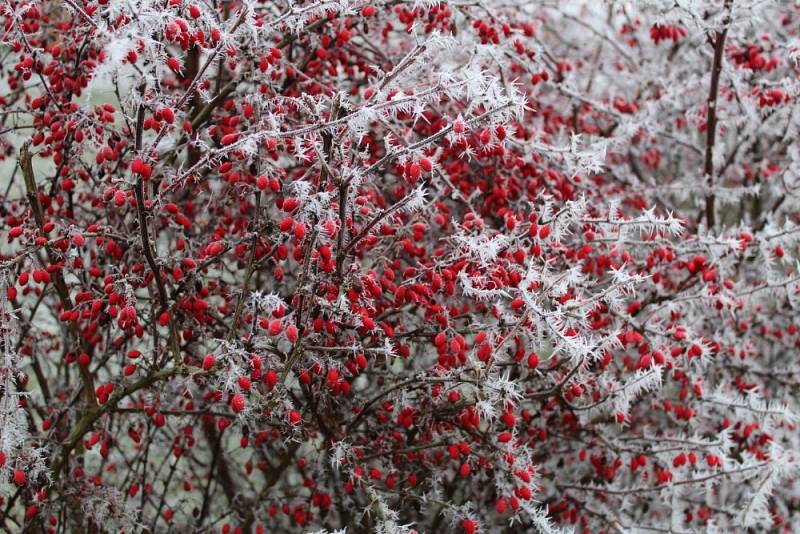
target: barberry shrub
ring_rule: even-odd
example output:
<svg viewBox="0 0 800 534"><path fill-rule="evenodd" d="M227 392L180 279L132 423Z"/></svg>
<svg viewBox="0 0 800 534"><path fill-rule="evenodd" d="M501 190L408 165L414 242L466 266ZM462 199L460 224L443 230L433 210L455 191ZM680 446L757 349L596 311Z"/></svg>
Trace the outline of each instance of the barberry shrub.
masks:
<svg viewBox="0 0 800 534"><path fill-rule="evenodd" d="M0 259L0 523L5 530L33 532L206 532L683 532L790 531L798 523L797 428L800 153L796 143L800 12L791 2L754 0L692 2L251 0L4 0L0 96L3 240Z"/></svg>

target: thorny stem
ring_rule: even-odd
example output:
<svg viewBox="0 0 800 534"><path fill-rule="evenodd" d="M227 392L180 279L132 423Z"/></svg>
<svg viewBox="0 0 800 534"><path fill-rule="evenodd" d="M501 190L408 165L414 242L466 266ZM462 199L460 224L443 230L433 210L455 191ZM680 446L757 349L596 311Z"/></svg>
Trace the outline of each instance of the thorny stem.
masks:
<svg viewBox="0 0 800 534"><path fill-rule="evenodd" d="M143 176L138 175L135 187L136 207L141 242L146 260L152 272L159 296L160 302L159 314L169 310L169 299L159 266L155 259L151 245L145 209L146 205ZM169 333L175 366L180 363L180 357L178 341L172 317L170 315L169 324ZM136 131L135 147L137 154L141 149L144 116L144 106L138 107ZM157 356L154 353L154 361Z"/></svg>
<svg viewBox="0 0 800 534"><path fill-rule="evenodd" d="M230 328L226 340L231 341L236 331L245 302L249 294L249 287L250 281L255 270L255 259L256 247L258 240L258 231L256 230L259 226L261 206L262 193L258 190L255 194L255 214L253 226L253 234L250 246L250 254L240 296L237 302Z"/></svg>
<svg viewBox="0 0 800 534"><path fill-rule="evenodd" d="M723 29L716 32L712 41L714 48L714 53L709 91L707 102L707 134L703 169L707 191L705 201L705 212L707 227L712 230L715 226L715 196L713 191L714 183L714 166L713 162L717 123L717 98L719 90L719 84L726 37L730 20L730 11L732 7L733 0L725 0L725 9L728 13L723 22Z"/></svg>
<svg viewBox="0 0 800 534"><path fill-rule="evenodd" d="M39 199L39 195L32 164L32 154L30 150L30 141L28 141L20 148L19 164L23 174L27 198L38 227L41 231L45 224L44 213ZM87 367L81 365L78 370L83 384L85 403L87 410L91 410L97 406L95 395L94 380ZM60 270L55 270L52 276L53 282L62 307L66 311L73 310L73 305L66 283ZM90 355L92 348L81 335L76 323L69 322L67 328L77 348ZM49 247L45 247L48 259L51 265L57 264L58 260L53 250Z"/></svg>
<svg viewBox="0 0 800 534"><path fill-rule="evenodd" d="M97 406L85 412L74 428L61 444L62 448L61 456L53 465L51 469L53 479L57 480L60 476L70 453L82 440L87 433L91 431L94 424L101 416L110 411L123 399L140 390L162 380L168 379L176 375L188 375L189 369L185 367L173 367L168 369L156 372L126 386L108 400L105 404Z"/></svg>
<svg viewBox="0 0 800 534"><path fill-rule="evenodd" d="M770 467L769 462L763 462L758 464L728 471L723 471L717 472L704 476L691 479L672 481L668 483L651 486L644 486L618 490L610 488L591 487L567 484L556 484L559 488L593 492L600 492L605 494L620 495L654 492L660 491L672 486L691 485L698 484L719 478Z"/></svg>
<svg viewBox="0 0 800 534"><path fill-rule="evenodd" d="M193 95L198 83L206 71L219 55L223 48L223 44L221 41L215 48L198 71L188 87L175 106L177 109L181 109L188 99ZM245 21L248 12L247 8L243 8L239 16L228 32L233 33ZM161 140L169 129L169 123L162 126L151 145L152 148L156 148Z"/></svg>

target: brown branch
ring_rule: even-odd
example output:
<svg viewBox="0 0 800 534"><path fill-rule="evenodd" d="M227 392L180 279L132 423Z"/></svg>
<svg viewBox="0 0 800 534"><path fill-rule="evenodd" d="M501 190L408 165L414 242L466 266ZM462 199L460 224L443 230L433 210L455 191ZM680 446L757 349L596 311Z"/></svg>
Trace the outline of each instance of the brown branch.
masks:
<svg viewBox="0 0 800 534"><path fill-rule="evenodd" d="M345 247L343 251L343 257L350 253L363 238L365 238L374 227L383 220L392 214L400 210L411 201L413 197L413 193L408 195L390 207L383 210L370 221L364 227Z"/></svg>
<svg viewBox="0 0 800 534"><path fill-rule="evenodd" d="M216 469L216 476L215 480L221 485L230 505L234 510L246 524L252 524L254 515L254 508L249 501L241 496L239 489L234 479L229 465L222 450L222 436L217 430L213 422L208 421L204 419L203 425L203 429L209 444L213 444L214 448L214 456L212 462L212 469L209 473L209 479L214 476L213 470ZM207 512L208 500L204 498L204 511ZM202 513L200 519L202 520Z"/></svg>
<svg viewBox="0 0 800 534"><path fill-rule="evenodd" d="M712 189L714 185L713 153L716 136L717 118L717 98L719 90L719 81L721 72L725 41L730 21L730 13L733 0L726 0L725 5L728 14L723 22L724 28L716 32L713 40L714 48L714 54L709 92L707 100L707 133L704 164L705 183L707 190L705 200L705 215L708 228L713 229L715 225L715 196Z"/></svg>
<svg viewBox="0 0 800 534"><path fill-rule="evenodd" d="M260 217L262 192L256 189L255 196L255 216L253 224L253 235L250 245L251 249L247 265L245 277L242 286L242 291L238 299L230 328L226 337L228 341L232 340L238 326L243 309L245 301L249 294L249 287L250 281L255 270L255 256L258 239L259 215Z"/></svg>
<svg viewBox="0 0 800 534"><path fill-rule="evenodd" d="M298 283L298 288L300 292L295 321L297 327L300 328L302 324L302 315L305 302L306 293L304 290L304 286L308 280L311 263L311 255L315 245L319 233L316 229L317 219L313 216L311 225L314 229L306 243L303 254L303 270L301 274L301 278ZM323 148L323 154L320 160L321 164L321 168L317 191L324 191L330 177L330 164L332 160L333 144L333 138L334 134L333 130L327 130L322 132ZM340 103L340 95L334 95L331 105L331 110L328 119L330 121L336 121L339 117L341 110ZM339 228L340 235L344 228ZM344 188L346 187L343 183L340 187Z"/></svg>
<svg viewBox="0 0 800 534"><path fill-rule="evenodd" d="M19 163L24 179L27 198L36 223L41 231L45 224L44 213L39 199L39 195L32 164L32 154L30 150L31 141L29 140L20 148ZM83 386L86 408L91 409L97 406L93 377L86 366L79 365L79 372ZM63 309L66 311L74 309L67 285L59 268L52 273L52 280ZM76 348L88 354L92 352L92 348L81 335L76 323L69 322L67 328L74 341ZM51 247L44 246L50 266L55 265L59 262Z"/></svg>
<svg viewBox="0 0 800 534"><path fill-rule="evenodd" d="M213 62L218 58L224 47L222 40L215 48L197 72L184 93L175 105L175 110L180 110L193 94L203 75ZM160 129L151 145L152 148L156 148L169 129L170 124L164 124ZM232 35L246 18L247 10L245 7L241 12L236 21L228 31Z"/></svg>
<svg viewBox="0 0 800 534"><path fill-rule="evenodd" d="M138 174L135 189L136 205L138 224L143 252L155 280L160 302L159 314L169 309L169 299L159 266L155 259L151 246L146 214L145 209L144 178ZM135 137L135 150L137 154L141 151L144 116L144 106L140 105L138 110ZM171 347L176 366L180 363L179 345L173 320L170 315L169 324L169 333Z"/></svg>
<svg viewBox="0 0 800 534"><path fill-rule="evenodd" d="M677 486L699 484L714 479L750 471L769 467L768 461L758 464L729 471L721 471L692 479L687 479L649 486L632 487L627 489L618 489L599 487L595 487L556 483L556 486L560 489L572 489L581 491L602 493L608 495L624 495L662 491L666 488Z"/></svg>
<svg viewBox="0 0 800 534"><path fill-rule="evenodd" d="M64 448L60 460L53 464L51 471L54 479L58 478L66 462L66 459L71 451L92 428L94 423L104 414L114 409L120 401L134 393L159 381L167 379L175 375L188 375L191 370L187 367L181 366L159 371L130 384L115 394L103 405L96 405L86 412L69 435L61 444Z"/></svg>

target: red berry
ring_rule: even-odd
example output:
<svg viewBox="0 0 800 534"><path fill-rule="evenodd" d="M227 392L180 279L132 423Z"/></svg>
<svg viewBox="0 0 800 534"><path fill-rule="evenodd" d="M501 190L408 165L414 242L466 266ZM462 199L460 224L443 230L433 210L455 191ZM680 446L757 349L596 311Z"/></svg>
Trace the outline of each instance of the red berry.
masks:
<svg viewBox="0 0 800 534"><path fill-rule="evenodd" d="M460 468L459 470L459 474L460 476L465 478L469 476L471 469L470 470L470 465L467 463L463 463Z"/></svg>
<svg viewBox="0 0 800 534"><path fill-rule="evenodd" d="M161 111L161 115L164 120L171 125L174 121L175 117L174 111L170 108L163 108Z"/></svg>
<svg viewBox="0 0 800 534"><path fill-rule="evenodd" d="M269 322L268 328L268 332L272 337L279 335L283 328L282 321L278 319L274 319Z"/></svg>
<svg viewBox="0 0 800 534"><path fill-rule="evenodd" d="M418 179L421 175L421 169L420 165L416 163L411 163L407 168L407 174L410 179L414 180Z"/></svg>
<svg viewBox="0 0 800 534"><path fill-rule="evenodd" d="M9 237L9 242L14 239L20 236L23 232L23 228L21 226L17 226L10 229L8 239Z"/></svg>
<svg viewBox="0 0 800 534"><path fill-rule="evenodd" d="M278 379L278 375L274 370L270 369L264 375L263 380L271 390L277 383Z"/></svg>
<svg viewBox="0 0 800 534"><path fill-rule="evenodd" d="M287 327L286 332L287 338L290 342L294 343L297 341L298 337L298 331L297 327L293 324L291 324Z"/></svg>
<svg viewBox="0 0 800 534"><path fill-rule="evenodd" d="M244 410L246 403L244 397L240 394L235 394L232 398L230 404L232 409L235 413L239 413Z"/></svg>
<svg viewBox="0 0 800 534"><path fill-rule="evenodd" d="M292 425L296 425L300 423L302 420L302 418L298 412L294 410L291 410L289 414L289 421Z"/></svg>
<svg viewBox="0 0 800 534"><path fill-rule="evenodd" d="M180 61L177 58L173 57L169 57L167 61L167 65L172 71L176 73L180 73L181 69Z"/></svg>
<svg viewBox="0 0 800 534"><path fill-rule="evenodd" d="M294 234L295 238L299 241L303 239L306 233L306 227L304 223L297 223L294 228Z"/></svg>
<svg viewBox="0 0 800 534"><path fill-rule="evenodd" d="M238 379L238 383L240 387L243 391L250 391L251 387L251 382L249 378L245 376L243 376Z"/></svg>
<svg viewBox="0 0 800 534"><path fill-rule="evenodd" d="M224 135L221 139L221 144L224 146L228 146L236 142L239 138L239 134L237 133L231 133Z"/></svg>
<svg viewBox="0 0 800 534"><path fill-rule="evenodd" d="M465 534L474 534L477 532L478 524L476 521L469 519L464 519L461 524Z"/></svg>

